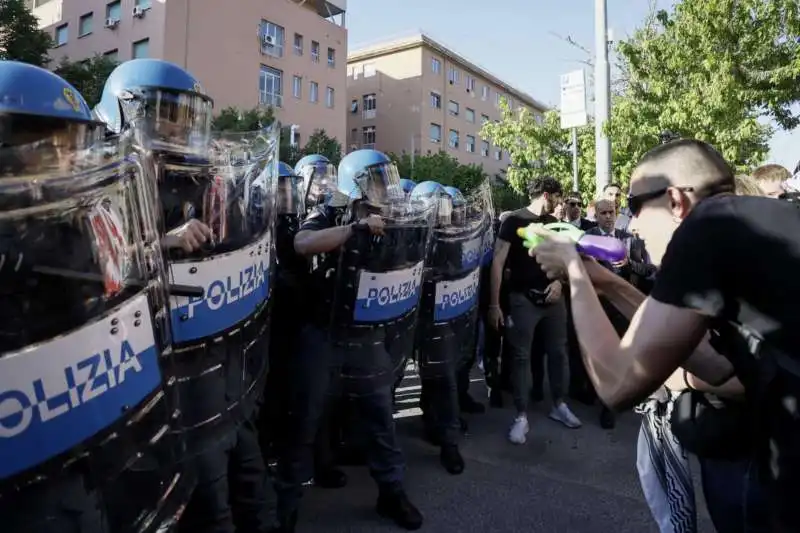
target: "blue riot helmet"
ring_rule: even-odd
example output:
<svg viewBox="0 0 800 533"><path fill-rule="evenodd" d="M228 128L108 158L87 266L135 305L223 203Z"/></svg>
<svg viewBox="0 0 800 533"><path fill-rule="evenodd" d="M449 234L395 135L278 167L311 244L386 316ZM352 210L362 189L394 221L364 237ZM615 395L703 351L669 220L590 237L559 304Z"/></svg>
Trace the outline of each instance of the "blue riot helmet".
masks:
<svg viewBox="0 0 800 533"><path fill-rule="evenodd" d="M406 196L408 196L417 184L417 183L412 180L405 178L400 178L400 185L402 189Z"/></svg>
<svg viewBox="0 0 800 533"><path fill-rule="evenodd" d="M276 205L277 215L298 215L305 211L303 189L303 181L301 177L297 176L293 168L286 163L280 161L278 171L278 179Z"/></svg>
<svg viewBox="0 0 800 533"><path fill-rule="evenodd" d="M329 200L332 194L336 189L337 185L337 172L336 168L327 157L319 154L313 154L302 157L295 166L294 171L295 175L300 176L303 180L303 188L305 192L305 198L306 206L309 207L323 203Z"/></svg>
<svg viewBox="0 0 800 533"><path fill-rule="evenodd" d="M416 185L410 193L409 198L412 203L423 203L428 205L435 204L437 212L437 226L442 227L450 225L453 208L453 204L452 199L443 186L437 182L433 181L425 181Z"/></svg>
<svg viewBox="0 0 800 533"><path fill-rule="evenodd" d="M1 61L0 69L0 174L36 173L35 168L51 168L59 162L63 163L74 162L74 156L67 161L66 156L84 150L103 137L104 128L100 122L95 121L86 102L76 89L63 79L49 71L29 64L11 61Z"/></svg>
<svg viewBox="0 0 800 533"><path fill-rule="evenodd" d="M178 65L158 59L135 59L119 64L106 81L100 103L94 109L95 116L106 124L111 132L118 134L138 120L137 129L149 140L151 149L183 154L202 153L208 145L213 108L213 100L205 94L197 79Z"/></svg>
<svg viewBox="0 0 800 533"><path fill-rule="evenodd" d="M396 166L384 153L374 150L363 149L352 152L344 157L338 166L338 192L351 200L361 200L376 206L383 206L394 203L403 199L404 195L400 186L400 179Z"/></svg>

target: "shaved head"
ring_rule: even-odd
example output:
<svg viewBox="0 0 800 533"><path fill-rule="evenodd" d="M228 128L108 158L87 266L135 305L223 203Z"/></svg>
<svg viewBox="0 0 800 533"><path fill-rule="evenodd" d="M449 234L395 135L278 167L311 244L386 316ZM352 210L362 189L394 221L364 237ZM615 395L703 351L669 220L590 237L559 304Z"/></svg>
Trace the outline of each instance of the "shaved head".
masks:
<svg viewBox="0 0 800 533"><path fill-rule="evenodd" d="M634 171L631 181L631 194L635 195L670 187L692 188L697 199L719 192L734 192L735 180L733 171L720 153L710 145L701 141L689 139L682 139L657 146L645 154Z"/></svg>

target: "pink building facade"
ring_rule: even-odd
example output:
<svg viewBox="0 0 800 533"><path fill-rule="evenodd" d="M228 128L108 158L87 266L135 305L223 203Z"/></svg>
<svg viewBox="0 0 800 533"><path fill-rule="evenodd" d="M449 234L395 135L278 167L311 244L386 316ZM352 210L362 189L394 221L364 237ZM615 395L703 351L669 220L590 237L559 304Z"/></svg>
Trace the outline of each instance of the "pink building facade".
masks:
<svg viewBox="0 0 800 533"><path fill-rule="evenodd" d="M39 18L41 27L51 34L56 45L51 54L56 65L64 56L73 62L102 53L121 62L140 57L160 58L176 63L193 73L214 100L217 111L229 106L247 109L260 105L271 106L284 126L293 126L293 142L303 146L315 129L322 129L346 146L346 112L348 103L346 89L347 32L345 25L346 0L238 0L229 4L217 0L29 0L30 7Z"/></svg>

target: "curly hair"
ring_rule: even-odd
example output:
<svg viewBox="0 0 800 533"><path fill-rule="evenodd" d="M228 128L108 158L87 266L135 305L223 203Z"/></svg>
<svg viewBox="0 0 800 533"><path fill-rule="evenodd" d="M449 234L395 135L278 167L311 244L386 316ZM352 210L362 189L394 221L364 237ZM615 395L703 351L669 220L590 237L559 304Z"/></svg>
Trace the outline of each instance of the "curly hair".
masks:
<svg viewBox="0 0 800 533"><path fill-rule="evenodd" d="M563 188L557 179L551 176L539 176L530 181L527 188L528 196L531 200L540 197L543 193L554 194L563 194Z"/></svg>

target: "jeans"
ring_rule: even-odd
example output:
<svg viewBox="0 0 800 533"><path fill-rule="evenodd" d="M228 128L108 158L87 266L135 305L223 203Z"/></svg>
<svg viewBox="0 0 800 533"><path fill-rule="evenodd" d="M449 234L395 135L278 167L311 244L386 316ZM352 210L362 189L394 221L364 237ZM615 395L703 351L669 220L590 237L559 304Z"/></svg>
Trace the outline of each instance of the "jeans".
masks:
<svg viewBox="0 0 800 533"><path fill-rule="evenodd" d="M312 476L314 445L324 413L331 400L331 396L338 397L343 392L348 394L348 383L341 379L341 364L343 357L341 350L330 345L324 332L308 325L301 333L301 347L292 362L289 425L286 447L279 460L276 484L277 498L277 513L279 521L285 521L297 510L302 493L302 484ZM353 398L369 436L368 465L372 476L382 489L401 490L405 467L405 460L396 440L392 400L392 382L381 381L372 391L364 391Z"/></svg>
<svg viewBox="0 0 800 533"><path fill-rule="evenodd" d="M214 447L196 457L199 482L178 528L178 532L197 533L232 533L236 531L260 532L266 529L267 523L264 515L266 504L265 482L266 472L254 424L247 420L237 430Z"/></svg>
<svg viewBox="0 0 800 533"><path fill-rule="evenodd" d="M511 371L512 389L515 407L520 414L527 411L531 386L531 347L535 330L541 324L540 334L544 336L544 348L547 355L547 370L550 390L554 403L560 402L563 397L567 334L566 329L566 310L563 300L544 306L536 306L522 293L512 292L509 296L509 313L506 319L506 340L511 353L513 367Z"/></svg>
<svg viewBox="0 0 800 533"><path fill-rule="evenodd" d="M709 513L717 533L766 533L770 530L766 494L759 481L755 462L750 460L732 461L699 458L703 491Z"/></svg>

